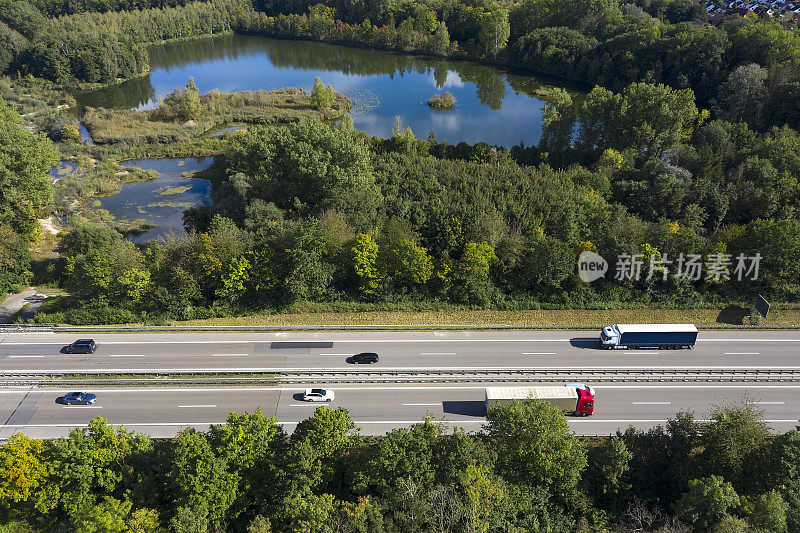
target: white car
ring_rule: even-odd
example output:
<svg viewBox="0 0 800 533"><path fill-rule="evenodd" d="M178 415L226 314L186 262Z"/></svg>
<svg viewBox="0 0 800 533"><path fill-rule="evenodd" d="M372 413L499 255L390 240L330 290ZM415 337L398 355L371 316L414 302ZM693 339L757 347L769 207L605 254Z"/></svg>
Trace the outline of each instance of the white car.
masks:
<svg viewBox="0 0 800 533"><path fill-rule="evenodd" d="M326 389L305 389L303 397L303 401L316 402L330 402L334 400L335 396L334 391Z"/></svg>

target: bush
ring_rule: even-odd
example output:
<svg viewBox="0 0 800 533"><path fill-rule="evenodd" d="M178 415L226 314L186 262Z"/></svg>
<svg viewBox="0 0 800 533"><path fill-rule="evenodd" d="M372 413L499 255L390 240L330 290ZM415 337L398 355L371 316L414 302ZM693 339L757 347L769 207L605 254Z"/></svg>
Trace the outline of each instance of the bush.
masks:
<svg viewBox="0 0 800 533"><path fill-rule="evenodd" d="M140 321L139 316L128 310L105 306L94 308L72 309L63 313L63 322L75 325L118 324L136 322ZM57 315L62 313L53 313ZM42 317L39 317L40 321Z"/></svg>
<svg viewBox="0 0 800 533"><path fill-rule="evenodd" d="M449 110L454 108L456 100L454 96L448 92L444 92L446 93L433 95L428 101L428 106L435 110Z"/></svg>

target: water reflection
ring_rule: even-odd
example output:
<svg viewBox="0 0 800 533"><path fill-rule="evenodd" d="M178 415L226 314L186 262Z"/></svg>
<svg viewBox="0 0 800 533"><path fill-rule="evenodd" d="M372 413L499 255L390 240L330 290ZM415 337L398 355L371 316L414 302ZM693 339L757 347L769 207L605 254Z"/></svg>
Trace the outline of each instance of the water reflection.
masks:
<svg viewBox="0 0 800 533"><path fill-rule="evenodd" d="M274 89L290 86L310 88L316 75L356 101L353 119L355 127L374 135L389 136L397 115L423 139L432 130L439 140L475 142L479 141L508 146L522 142L528 145L538 142L541 132L543 102L533 95L544 84L541 80L470 62L440 60L312 42L279 40L260 37L228 35L151 47L151 72L148 76L96 91L76 95L81 106L150 108L172 90L184 86L191 75L202 93L215 88L224 91ZM456 108L443 116L430 110L426 103L429 96L449 90L457 99Z"/></svg>
<svg viewBox="0 0 800 533"><path fill-rule="evenodd" d="M126 183L118 194L99 198L100 207L107 210L118 219L131 221L142 219L155 226L150 230L131 239L135 242L143 243L171 232L183 233L182 215L184 210L190 207L210 204L209 192L210 184L207 180L196 178L183 178L181 174L206 169L213 163L214 157L182 158L146 159L125 161L121 165L153 170L161 173L155 180Z"/></svg>

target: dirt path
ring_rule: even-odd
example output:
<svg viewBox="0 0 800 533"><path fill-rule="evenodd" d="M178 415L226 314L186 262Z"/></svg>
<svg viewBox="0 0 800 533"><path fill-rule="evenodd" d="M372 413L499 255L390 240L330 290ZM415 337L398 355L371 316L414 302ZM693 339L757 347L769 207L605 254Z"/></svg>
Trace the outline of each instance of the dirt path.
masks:
<svg viewBox="0 0 800 533"><path fill-rule="evenodd" d="M8 296L0 305L0 324L8 324L24 307L23 318L26 319L32 317L36 310L45 300L47 296L38 292L35 288L28 288L20 293ZM26 304L29 307L25 308Z"/></svg>

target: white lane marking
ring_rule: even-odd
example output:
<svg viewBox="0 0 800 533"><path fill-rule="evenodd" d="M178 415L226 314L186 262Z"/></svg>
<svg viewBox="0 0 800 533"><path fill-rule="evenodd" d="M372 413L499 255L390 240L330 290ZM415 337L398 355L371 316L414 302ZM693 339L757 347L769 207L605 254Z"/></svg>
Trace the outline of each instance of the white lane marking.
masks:
<svg viewBox="0 0 800 533"><path fill-rule="evenodd" d="M325 356L347 356L352 355L354 354L348 353L321 353L318 355Z"/></svg>
<svg viewBox="0 0 800 533"><path fill-rule="evenodd" d="M421 355L426 356L433 356L452 355L456 355L456 352L421 352Z"/></svg>
<svg viewBox="0 0 800 533"><path fill-rule="evenodd" d="M759 355L759 352L725 352L724 355Z"/></svg>
<svg viewBox="0 0 800 533"><path fill-rule="evenodd" d="M162 387L117 389L107 388L95 388L96 391L106 393L173 393L196 392L250 392L291 391L298 392L306 390L301 387L268 387L203 388L170 388ZM641 385L591 385L595 389L689 389L703 390L708 389L800 389L800 385L748 385L744 384L724 385L699 385L695 384L675 385L645 384ZM462 386L457 385L445 386L384 386L380 384L376 386L350 387L335 387L335 391L359 391L363 390L376 391L432 390L484 390L487 385ZM35 388L26 386L13 389L0 389L0 394L21 394ZM67 389L47 388L45 389L35 389L51 394L61 394L73 391L75 389Z"/></svg>
<svg viewBox="0 0 800 533"><path fill-rule="evenodd" d="M176 407L181 408L215 408L218 406L215 404L200 404L198 405L179 405Z"/></svg>
<svg viewBox="0 0 800 533"><path fill-rule="evenodd" d="M778 401L753 401L748 403L756 405L785 405L786 402Z"/></svg>
<svg viewBox="0 0 800 533"><path fill-rule="evenodd" d="M72 406L74 405L69 405L67 406L62 406L62 408L67 409L102 409L103 407L104 406L86 405L80 405Z"/></svg>
<svg viewBox="0 0 800 533"><path fill-rule="evenodd" d="M625 350L624 355L659 355L659 352L657 351L635 352L631 351L626 351Z"/></svg>
<svg viewBox="0 0 800 533"><path fill-rule="evenodd" d="M406 406L439 406L443 403L439 402L437 403L404 403L401 405Z"/></svg>
<svg viewBox="0 0 800 533"><path fill-rule="evenodd" d="M119 354L115 355L109 355L109 357L146 357L146 355L144 354Z"/></svg>
<svg viewBox="0 0 800 533"><path fill-rule="evenodd" d="M503 343L536 342L570 342L574 338L555 338L551 339L533 338L487 339L454 338L422 339L415 338L407 339L351 339L343 338L331 340L327 339L301 339L281 337L281 341L302 342L370 343L426 343L449 342L485 343L496 342ZM156 341L143 340L131 341L102 341L103 345L157 344L245 344L273 342L273 338L261 339L256 338L248 340L235 339L223 340L216 339L212 340ZM759 343L764 342L777 342L800 343L800 336L794 339L746 338L736 339L710 338L697 340L698 343L743 342ZM27 345L64 345L68 342L2 342L4 346ZM15 332L14 335L35 335L39 332Z"/></svg>
<svg viewBox="0 0 800 533"><path fill-rule="evenodd" d="M7 357L12 358L42 358L46 356L42 355L10 355Z"/></svg>
<svg viewBox="0 0 800 533"><path fill-rule="evenodd" d="M659 371L682 370L698 371L705 370L778 370L795 371L800 370L800 366L767 366L757 365L703 366L665 365L615 366L495 366L490 367L480 366L435 366L423 367L410 365L399 367L380 367L381 370L394 371L406 371L410 370L425 371L547 371L555 372L562 371L583 371L646 370L658 369ZM40 368L35 369L36 373L66 373L90 371L95 374L104 373L124 374L137 373L191 373L250 372L273 373L292 372L349 371L356 372L346 365L330 367L217 367L213 368L193 367L171 368L144 368L130 369L108 368L103 369L67 367L46 369ZM29 374L31 369L5 369L2 373L11 374L16 373Z"/></svg>
<svg viewBox="0 0 800 533"><path fill-rule="evenodd" d="M213 354L213 357L238 357L249 356L249 354L247 353L224 353L222 354Z"/></svg>
<svg viewBox="0 0 800 533"><path fill-rule="evenodd" d="M522 352L522 355L557 355L557 353L555 352Z"/></svg>
<svg viewBox="0 0 800 533"><path fill-rule="evenodd" d="M673 403L671 402L662 402L654 401L652 402L632 402L633 405L670 405Z"/></svg>

